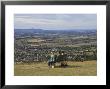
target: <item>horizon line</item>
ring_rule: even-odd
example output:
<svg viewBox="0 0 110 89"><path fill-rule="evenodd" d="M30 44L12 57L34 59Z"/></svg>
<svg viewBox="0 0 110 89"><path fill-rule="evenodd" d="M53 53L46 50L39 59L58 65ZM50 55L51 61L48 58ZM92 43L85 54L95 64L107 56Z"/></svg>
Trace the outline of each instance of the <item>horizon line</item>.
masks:
<svg viewBox="0 0 110 89"><path fill-rule="evenodd" d="M29 30L29 29L32 30L32 29L35 30L52 30L50 31L55 30L97 30L97 28L89 29L46 29L34 28L15 28L13 29L18 29Z"/></svg>

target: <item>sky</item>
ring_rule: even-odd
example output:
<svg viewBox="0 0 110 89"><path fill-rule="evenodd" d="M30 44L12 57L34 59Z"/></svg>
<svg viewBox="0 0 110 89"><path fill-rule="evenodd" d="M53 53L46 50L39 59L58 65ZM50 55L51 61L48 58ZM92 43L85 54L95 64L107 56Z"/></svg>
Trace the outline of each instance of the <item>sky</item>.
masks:
<svg viewBox="0 0 110 89"><path fill-rule="evenodd" d="M64 30L81 29L79 30L84 29L97 29L97 15L95 14L15 14L14 17L14 28L17 29L33 29L31 28L36 29L51 30Z"/></svg>

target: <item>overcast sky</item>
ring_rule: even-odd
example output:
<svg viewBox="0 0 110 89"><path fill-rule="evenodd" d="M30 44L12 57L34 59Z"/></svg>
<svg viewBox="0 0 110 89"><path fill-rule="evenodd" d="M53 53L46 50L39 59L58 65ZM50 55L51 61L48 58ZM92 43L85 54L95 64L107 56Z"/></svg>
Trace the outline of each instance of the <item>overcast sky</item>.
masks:
<svg viewBox="0 0 110 89"><path fill-rule="evenodd" d="M97 27L97 15L95 14L15 14L14 17L14 28L19 29L30 29L32 28L37 29L52 30L64 30L68 29L66 30L70 29L72 30L73 29L96 29Z"/></svg>

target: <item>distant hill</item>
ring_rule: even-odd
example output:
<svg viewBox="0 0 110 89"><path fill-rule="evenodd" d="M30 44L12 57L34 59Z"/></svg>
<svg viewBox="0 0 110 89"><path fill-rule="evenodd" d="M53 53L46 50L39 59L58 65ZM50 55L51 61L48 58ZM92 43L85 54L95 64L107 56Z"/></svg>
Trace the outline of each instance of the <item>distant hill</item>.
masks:
<svg viewBox="0 0 110 89"><path fill-rule="evenodd" d="M14 29L14 32L17 33L31 33L42 32L44 30L40 29Z"/></svg>
<svg viewBox="0 0 110 89"><path fill-rule="evenodd" d="M32 34L30 35L39 34L43 34L41 35L46 34L57 34L61 35L59 34L73 35L83 35L81 34L86 35L96 35L97 34L97 30L96 29L92 29L86 30L88 29L83 30L77 29L79 30L75 29L71 30L72 29L64 30L50 30L36 29L14 29L15 36L18 35L29 34L27 35Z"/></svg>

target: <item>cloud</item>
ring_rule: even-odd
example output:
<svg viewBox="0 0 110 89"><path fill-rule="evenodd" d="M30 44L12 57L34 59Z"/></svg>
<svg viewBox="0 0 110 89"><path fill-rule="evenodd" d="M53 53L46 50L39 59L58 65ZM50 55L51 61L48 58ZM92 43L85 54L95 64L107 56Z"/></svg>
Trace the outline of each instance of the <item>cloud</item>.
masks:
<svg viewBox="0 0 110 89"><path fill-rule="evenodd" d="M54 29L54 30L56 29L60 30L58 29L96 29L97 25L97 15L95 14L15 14L14 19L14 24L15 28L38 28L51 30Z"/></svg>

